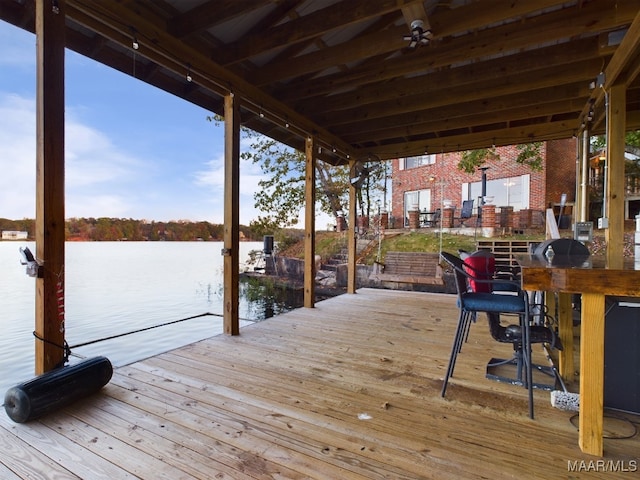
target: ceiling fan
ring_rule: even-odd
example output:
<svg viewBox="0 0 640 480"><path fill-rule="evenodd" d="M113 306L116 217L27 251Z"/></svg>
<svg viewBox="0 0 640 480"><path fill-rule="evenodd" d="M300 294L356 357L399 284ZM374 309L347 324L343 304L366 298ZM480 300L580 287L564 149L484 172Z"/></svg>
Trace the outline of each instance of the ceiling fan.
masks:
<svg viewBox="0 0 640 480"><path fill-rule="evenodd" d="M360 162L356 162L351 170L350 175L350 182L352 186L357 189L360 189L368 177L370 172L369 168L367 168L364 164Z"/></svg>
<svg viewBox="0 0 640 480"><path fill-rule="evenodd" d="M380 167L379 159L376 157L378 161L377 163L372 165L368 163L372 161L372 158L370 157L365 160L359 160L354 163L350 171L350 182L356 189L360 189L371 173L377 171Z"/></svg>
<svg viewBox="0 0 640 480"><path fill-rule="evenodd" d="M413 49L419 46L425 46L429 44L431 39L433 35L430 29L425 30L423 20L418 20L411 21L411 34L403 37L404 40L409 42L408 48Z"/></svg>

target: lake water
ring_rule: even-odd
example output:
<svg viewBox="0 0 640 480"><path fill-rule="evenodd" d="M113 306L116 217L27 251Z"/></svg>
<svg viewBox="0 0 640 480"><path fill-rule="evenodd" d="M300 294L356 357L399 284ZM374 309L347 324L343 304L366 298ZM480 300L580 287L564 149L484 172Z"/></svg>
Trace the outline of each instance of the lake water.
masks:
<svg viewBox="0 0 640 480"><path fill-rule="evenodd" d="M71 363L78 361L78 357L107 356L114 366L119 366L222 333L223 292L222 277L223 271L222 242L68 242L66 246L65 305L66 339L71 347L96 340L207 313L214 314L72 349ZM2 334L0 338L0 393L3 397L7 388L34 377L35 278L27 276L18 248L28 246L35 255L34 242L6 242L0 242L0 323ZM242 326L299 305L265 296L258 301L248 302L242 286L239 311ZM263 242L244 242L240 244L240 262L248 260L250 250L262 250Z"/></svg>

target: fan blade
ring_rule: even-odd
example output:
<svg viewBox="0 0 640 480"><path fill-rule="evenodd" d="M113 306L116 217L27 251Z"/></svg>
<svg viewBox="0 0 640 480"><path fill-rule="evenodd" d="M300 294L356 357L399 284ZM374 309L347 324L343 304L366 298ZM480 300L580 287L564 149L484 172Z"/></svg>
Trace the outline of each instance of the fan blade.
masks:
<svg viewBox="0 0 640 480"><path fill-rule="evenodd" d="M353 187L357 189L360 189L364 183L367 177L367 175L363 175L359 177L350 178L350 182Z"/></svg>

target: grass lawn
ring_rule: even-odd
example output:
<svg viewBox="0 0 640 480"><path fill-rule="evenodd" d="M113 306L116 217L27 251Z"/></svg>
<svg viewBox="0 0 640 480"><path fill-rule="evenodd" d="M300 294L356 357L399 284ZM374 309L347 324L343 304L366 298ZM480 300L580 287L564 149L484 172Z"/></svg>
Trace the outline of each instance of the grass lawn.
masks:
<svg viewBox="0 0 640 480"><path fill-rule="evenodd" d="M476 242L489 239L485 237L477 237L444 233L441 238L438 232L410 232L386 235L378 245L378 239L372 239L367 246L360 254L357 262L370 265L376 260L380 251L380 259L383 260L387 251L403 251L440 252L440 242L442 242L442 250L456 253L460 249L471 251L476 250ZM318 231L316 235L316 254L322 256L323 262L347 249L347 232L330 232ZM304 258L304 240L300 240L278 254L280 255L297 258ZM500 238L506 240L544 240L543 235L533 236L514 235Z"/></svg>

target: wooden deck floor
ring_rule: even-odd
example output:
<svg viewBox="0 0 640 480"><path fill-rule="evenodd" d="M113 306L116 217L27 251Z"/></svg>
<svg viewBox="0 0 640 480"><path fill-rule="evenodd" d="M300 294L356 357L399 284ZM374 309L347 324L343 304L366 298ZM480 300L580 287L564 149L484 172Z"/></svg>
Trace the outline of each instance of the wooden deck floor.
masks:
<svg viewBox="0 0 640 480"><path fill-rule="evenodd" d="M469 343L465 345L445 400L439 394L457 316L454 296L365 289L354 295L344 295L318 303L316 308L298 310L243 328L239 337L218 336L117 369L111 382L98 394L55 414L27 424L13 424L2 410L0 414L0 479L119 479L123 478L168 479L325 479L598 478L606 468L606 478L636 478L640 451L640 438L605 440L605 460L601 465L589 462L599 460L581 453L570 414L550 407L549 392L536 391L536 420L527 417L526 389L485 379L484 370L489 357L511 354L511 347L491 341L484 319L472 327ZM605 421L612 435L628 433L629 424L615 419Z"/></svg>

